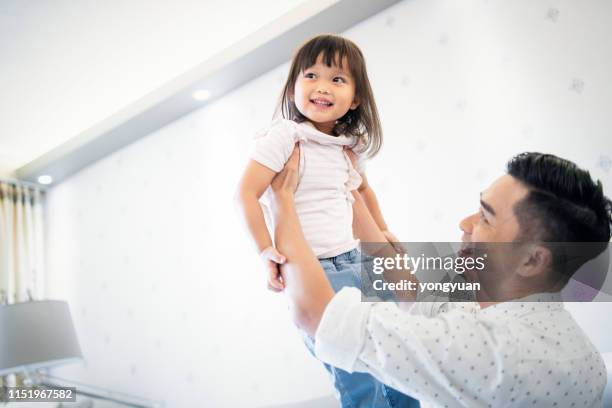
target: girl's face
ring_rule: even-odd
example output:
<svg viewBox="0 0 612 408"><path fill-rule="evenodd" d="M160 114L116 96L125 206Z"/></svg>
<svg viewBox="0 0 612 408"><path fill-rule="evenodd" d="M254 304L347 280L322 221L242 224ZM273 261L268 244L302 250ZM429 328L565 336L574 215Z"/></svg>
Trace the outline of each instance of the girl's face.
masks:
<svg viewBox="0 0 612 408"><path fill-rule="evenodd" d="M315 64L299 74L295 84L292 99L300 113L309 119L318 130L331 135L336 121L342 117L350 110L356 109L359 104L355 99L355 84L350 72L347 60L343 60L342 68L335 65L328 67L324 62L320 54Z"/></svg>

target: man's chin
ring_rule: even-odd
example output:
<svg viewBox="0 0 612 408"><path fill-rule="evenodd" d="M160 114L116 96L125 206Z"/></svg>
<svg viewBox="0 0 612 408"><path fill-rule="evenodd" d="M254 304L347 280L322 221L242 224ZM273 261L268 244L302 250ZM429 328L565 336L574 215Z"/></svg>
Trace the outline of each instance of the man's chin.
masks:
<svg viewBox="0 0 612 408"><path fill-rule="evenodd" d="M479 282L478 275L476 271L474 270L466 270L463 274L466 280L471 283L475 283Z"/></svg>
<svg viewBox="0 0 612 408"><path fill-rule="evenodd" d="M472 257L474 253L474 249L473 245L469 242L462 242L460 249L457 252L457 256L460 257L464 258L468 257Z"/></svg>

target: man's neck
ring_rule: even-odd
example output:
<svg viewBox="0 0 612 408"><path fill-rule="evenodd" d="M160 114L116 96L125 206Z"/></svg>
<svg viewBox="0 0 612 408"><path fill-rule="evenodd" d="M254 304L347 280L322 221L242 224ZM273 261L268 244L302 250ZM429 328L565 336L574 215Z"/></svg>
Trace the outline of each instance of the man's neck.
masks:
<svg viewBox="0 0 612 408"><path fill-rule="evenodd" d="M484 309L490 306L492 306L499 303L503 303L501 302L493 302L487 301L485 302L478 302L480 306L481 309Z"/></svg>
<svg viewBox="0 0 612 408"><path fill-rule="evenodd" d="M557 288L551 288L549 287L545 289L526 292L519 291L505 296L500 294L496 295L494 298L504 299L496 301L489 300L492 298L487 295L485 299L479 300L478 294L476 295L476 299L482 309L501 303L515 301L533 295L544 293L558 293L560 290Z"/></svg>

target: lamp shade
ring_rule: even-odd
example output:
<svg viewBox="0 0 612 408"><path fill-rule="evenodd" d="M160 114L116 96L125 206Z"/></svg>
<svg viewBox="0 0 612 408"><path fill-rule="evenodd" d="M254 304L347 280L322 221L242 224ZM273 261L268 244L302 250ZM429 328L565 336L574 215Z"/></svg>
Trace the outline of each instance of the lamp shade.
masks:
<svg viewBox="0 0 612 408"><path fill-rule="evenodd" d="M0 375L5 375L26 369L30 371L77 361L83 358L67 303L63 301L33 301L0 306Z"/></svg>

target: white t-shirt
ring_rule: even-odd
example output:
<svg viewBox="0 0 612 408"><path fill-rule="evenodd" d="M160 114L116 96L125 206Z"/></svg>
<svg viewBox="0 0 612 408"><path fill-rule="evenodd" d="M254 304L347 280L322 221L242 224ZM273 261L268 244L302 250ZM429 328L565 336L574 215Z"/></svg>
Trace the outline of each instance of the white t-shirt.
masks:
<svg viewBox="0 0 612 408"><path fill-rule="evenodd" d="M284 119L278 119L256 137L252 159L278 173L281 171L292 152L296 142L300 142L300 157L299 180L295 196L296 209L305 238L318 258L332 257L353 249L359 244L353 235L352 224L353 216L352 207L353 199L351 191L359 187L362 181L359 172L355 170L344 150L345 145L351 147L355 145L355 138L345 136L332 136L319 131L309 122L298 123ZM364 155L358 153L357 167L362 173L364 166ZM262 196L261 202L265 209L269 209L268 192ZM266 210L266 220L269 227L273 230L272 218Z"/></svg>

